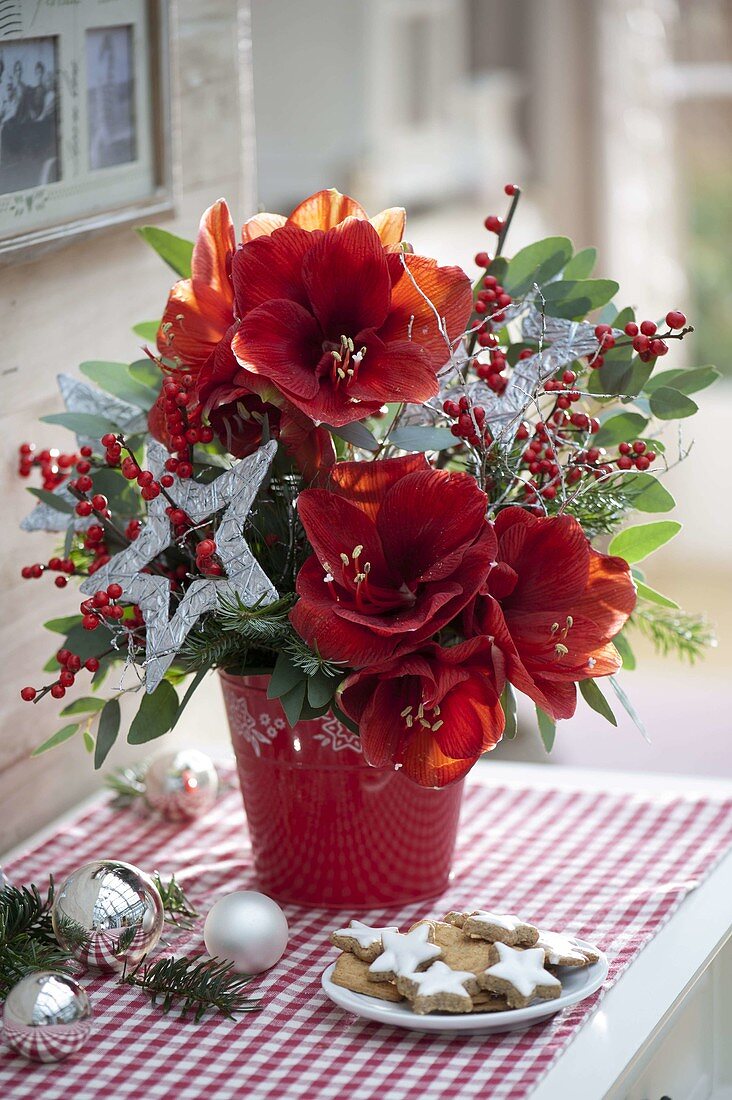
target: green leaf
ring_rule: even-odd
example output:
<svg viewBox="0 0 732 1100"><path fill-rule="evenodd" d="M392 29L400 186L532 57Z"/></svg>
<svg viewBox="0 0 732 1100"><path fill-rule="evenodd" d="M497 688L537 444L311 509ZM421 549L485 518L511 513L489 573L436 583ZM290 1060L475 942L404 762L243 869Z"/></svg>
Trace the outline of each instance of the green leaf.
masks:
<svg viewBox="0 0 732 1100"><path fill-rule="evenodd" d="M583 697L589 706L613 725L617 727L617 720L612 710L599 687L594 679L587 679L579 682L578 686Z"/></svg>
<svg viewBox="0 0 732 1100"><path fill-rule="evenodd" d="M119 734L121 711L118 699L114 698L106 702L100 715L94 755L94 770L99 770L104 763Z"/></svg>
<svg viewBox="0 0 732 1100"><path fill-rule="evenodd" d="M648 394L663 386L668 386L686 395L698 392L713 384L720 376L720 372L713 366L704 366L693 369L674 369L662 372L649 381L645 388Z"/></svg>
<svg viewBox="0 0 732 1100"><path fill-rule="evenodd" d="M31 756L35 757L61 744L71 738L77 731L79 727L79 723L75 723L63 727L46 741L32 751Z"/></svg>
<svg viewBox="0 0 732 1100"><path fill-rule="evenodd" d="M104 701L95 697L80 697L65 707L60 711L61 716L69 716L79 714L95 713L101 710L104 705Z"/></svg>
<svg viewBox="0 0 732 1100"><path fill-rule="evenodd" d="M131 724L127 739L129 744L144 744L163 735L171 729L175 723L178 711L178 699L176 691L167 680L163 680L152 693L143 695L140 707Z"/></svg>
<svg viewBox="0 0 732 1100"><path fill-rule="evenodd" d="M642 581L636 580L637 593L638 597L661 606L679 610L680 605L671 599L658 592Z"/></svg>
<svg viewBox="0 0 732 1100"><path fill-rule="evenodd" d="M157 392L134 379L130 373L128 364L97 361L88 361L80 364L80 371L98 385L103 390L146 411L150 409L157 398Z"/></svg>
<svg viewBox="0 0 732 1100"><path fill-rule="evenodd" d="M266 694L269 699L280 698L291 691L299 684L304 683L307 678L306 672L294 662L290 654L282 650L278 655Z"/></svg>
<svg viewBox="0 0 732 1100"><path fill-rule="evenodd" d="M185 279L191 277L191 265L193 249L193 243L156 226L143 226L137 228L137 232L180 277Z"/></svg>
<svg viewBox="0 0 732 1100"><path fill-rule="evenodd" d="M531 244L517 252L508 264L506 276L501 281L508 293L515 297L524 294L536 283L541 287L549 279L560 272L572 256L572 243L567 237L549 237ZM491 274L497 274L492 269Z"/></svg>
<svg viewBox="0 0 732 1100"><path fill-rule="evenodd" d="M141 338L147 342L156 343L157 333L160 326L160 321L146 321L134 325L132 331Z"/></svg>
<svg viewBox="0 0 732 1100"><path fill-rule="evenodd" d="M623 492L627 494L633 507L637 510L649 513L662 513L672 510L676 503L673 497L654 475L644 472L629 473L622 477L621 485Z"/></svg>
<svg viewBox="0 0 732 1100"><path fill-rule="evenodd" d="M287 692L279 697L280 702L290 727L294 727L299 719L305 702L306 686L306 680L302 679Z"/></svg>
<svg viewBox="0 0 732 1100"><path fill-rule="evenodd" d="M617 697L632 720L646 741L650 743L644 724L636 711L627 695L618 682L615 676L610 676L609 681Z"/></svg>
<svg viewBox="0 0 732 1100"><path fill-rule="evenodd" d="M617 292L619 284L613 280L601 279L587 279L583 280L560 280L547 284L543 290L546 312L550 316L572 319L581 318L593 310L607 303Z"/></svg>
<svg viewBox="0 0 732 1100"><path fill-rule="evenodd" d="M135 361L129 365L128 369L130 374L134 379L142 384L155 390L159 390L163 379L163 375L159 367L148 358L144 358Z"/></svg>
<svg viewBox="0 0 732 1100"><path fill-rule="evenodd" d="M636 660L632 649L623 631L622 632L613 638L613 643L621 657L623 662L623 669L629 671L635 670L636 666Z"/></svg>
<svg viewBox="0 0 732 1100"><path fill-rule="evenodd" d="M551 752L554 742L556 734L556 724L552 718L548 715L537 705L535 707L539 730L543 744L547 753Z"/></svg>
<svg viewBox="0 0 732 1100"><path fill-rule="evenodd" d="M88 729L83 730L83 741L85 749L87 753L92 754L95 748L95 743L94 739Z"/></svg>
<svg viewBox="0 0 732 1100"><path fill-rule="evenodd" d="M205 676L210 670L205 667L198 670L186 690L182 700L179 705L178 712L176 718L176 725L184 710L194 693Z"/></svg>
<svg viewBox="0 0 732 1100"><path fill-rule="evenodd" d="M664 520L648 524L639 525L628 528L618 533L611 541L608 548L608 554L624 558L630 565L643 560L678 534L682 525L678 521Z"/></svg>
<svg viewBox="0 0 732 1100"><path fill-rule="evenodd" d="M594 267L597 256L597 250L591 246L576 253L566 266L563 273L565 279L586 279L591 273Z"/></svg>
<svg viewBox="0 0 732 1100"><path fill-rule="evenodd" d="M685 418L694 414L698 409L698 405L690 398L677 389L673 389L669 386L659 386L650 394L650 408L654 415L660 419L668 420Z"/></svg>
<svg viewBox="0 0 732 1100"><path fill-rule="evenodd" d="M94 414L77 412L66 412L62 413L52 414L40 418L42 422L59 425L78 435L95 439L100 439L104 434L118 432L118 425L112 421Z"/></svg>
<svg viewBox="0 0 732 1100"><path fill-rule="evenodd" d="M380 444L369 429L362 422L356 421L336 428L328 425L324 425L331 434L335 435L342 439L363 450L374 451L379 448Z"/></svg>
<svg viewBox="0 0 732 1100"><path fill-rule="evenodd" d="M56 633L66 634L74 627L81 623L81 615L78 614L49 620L44 623L44 628Z"/></svg>
<svg viewBox="0 0 732 1100"><path fill-rule="evenodd" d="M394 446L406 451L418 452L444 450L456 444L456 438L448 429L413 426L398 427L389 437L389 442Z"/></svg>
<svg viewBox="0 0 732 1100"><path fill-rule="evenodd" d="M516 695L510 683L506 682L501 698L501 704L505 718L505 726L503 736L507 739L514 739L518 732Z"/></svg>
<svg viewBox="0 0 732 1100"><path fill-rule="evenodd" d="M27 491L33 495L44 504L62 513L73 513L74 509L74 505L51 491L39 488L29 487Z"/></svg>
<svg viewBox="0 0 732 1100"><path fill-rule="evenodd" d="M646 418L637 413L627 412L614 415L603 422L599 430L593 438L593 446L604 447L613 446L621 442L636 439L645 428L648 422Z"/></svg>
<svg viewBox="0 0 732 1100"><path fill-rule="evenodd" d="M338 681L335 678L320 672L308 678L307 685L307 698L309 705L315 709L329 709L333 696L338 685Z"/></svg>

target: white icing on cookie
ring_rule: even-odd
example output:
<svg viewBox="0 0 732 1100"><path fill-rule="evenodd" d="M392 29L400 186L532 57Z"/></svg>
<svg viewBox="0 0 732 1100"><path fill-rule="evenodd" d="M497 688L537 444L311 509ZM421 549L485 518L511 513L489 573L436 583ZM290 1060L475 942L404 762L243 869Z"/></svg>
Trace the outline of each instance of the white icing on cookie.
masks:
<svg viewBox="0 0 732 1100"><path fill-rule="evenodd" d="M534 947L544 949L547 961L554 965L560 965L560 958L570 958L578 962L586 962L587 958L584 952L578 946L575 940L558 933L545 930L539 930L539 938Z"/></svg>
<svg viewBox="0 0 732 1100"><path fill-rule="evenodd" d="M499 927L509 932L515 931L520 927L525 926L525 922L513 915L507 914L498 914L487 911L476 911L468 915L471 920L476 922Z"/></svg>
<svg viewBox="0 0 732 1100"><path fill-rule="evenodd" d="M384 932L398 932L396 925L382 928L369 926L355 919L352 919L348 928L337 930L334 935L351 938L355 940L361 948L367 949L375 945L382 946L382 936Z"/></svg>
<svg viewBox="0 0 732 1100"><path fill-rule="evenodd" d="M499 962L486 969L485 974L508 981L523 997L528 998L532 996L537 986L561 986L560 981L544 968L545 959L543 950L539 948L520 950L501 943L496 943L495 947L499 954Z"/></svg>
<svg viewBox="0 0 732 1100"><path fill-rule="evenodd" d="M391 972L400 976L414 972L423 963L440 955L442 950L438 945L428 942L430 929L428 925L419 925L406 934L393 931L385 931L382 935L383 952L369 967L370 972L376 974Z"/></svg>
<svg viewBox="0 0 732 1100"><path fill-rule="evenodd" d="M469 998L464 982L475 978L475 973L454 970L442 961L434 961L427 970L420 972L414 972L401 975L407 980L416 984L419 988L419 996L426 997L443 994L453 994Z"/></svg>

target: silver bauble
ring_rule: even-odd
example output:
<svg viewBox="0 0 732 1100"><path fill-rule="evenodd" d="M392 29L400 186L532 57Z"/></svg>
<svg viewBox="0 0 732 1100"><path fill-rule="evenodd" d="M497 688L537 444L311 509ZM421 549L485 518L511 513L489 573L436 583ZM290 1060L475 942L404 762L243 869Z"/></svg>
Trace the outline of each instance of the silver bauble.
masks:
<svg viewBox="0 0 732 1100"><path fill-rule="evenodd" d="M152 761L145 775L145 799L150 806L169 820L194 819L206 813L215 803L218 792L218 777L213 762L205 753L190 747L163 754Z"/></svg>
<svg viewBox="0 0 732 1100"><path fill-rule="evenodd" d="M133 966L155 947L163 930L164 912L159 892L149 877L132 865L115 860L96 860L82 866L66 879L55 898L52 913L54 931L60 945L85 965L108 971L121 971L125 965Z"/></svg>
<svg viewBox="0 0 732 1100"><path fill-rule="evenodd" d="M207 951L213 957L229 961L238 973L257 974L272 967L282 956L287 946L289 929L286 917L278 904L265 895L252 891L238 891L221 898L215 903L209 912L204 925L204 940Z"/></svg>
<svg viewBox="0 0 732 1100"><path fill-rule="evenodd" d="M92 1012L86 992L72 977L60 972L38 971L25 976L10 990L5 1002L3 1020L6 1041L14 1051L30 1059L43 1062L57 1062L77 1052L85 1044L92 1026Z"/></svg>

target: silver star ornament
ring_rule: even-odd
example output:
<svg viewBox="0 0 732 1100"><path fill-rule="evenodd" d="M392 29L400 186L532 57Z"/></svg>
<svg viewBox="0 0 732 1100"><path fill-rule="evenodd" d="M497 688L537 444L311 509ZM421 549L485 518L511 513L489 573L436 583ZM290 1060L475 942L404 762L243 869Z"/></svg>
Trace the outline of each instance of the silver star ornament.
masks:
<svg viewBox="0 0 732 1100"><path fill-rule="evenodd" d="M170 503L162 493L149 504L147 521L134 541L82 584L81 591L88 595L115 582L122 587L124 597L140 606L146 626L146 689L149 694L158 686L185 639L202 614L216 609L221 595L239 597L248 607L258 602L266 604L278 599L278 592L254 557L243 535L244 523L277 449L277 441L271 441L206 485L174 477L174 483L167 491L169 498L196 524L202 523L225 509L216 531L217 554L225 570L224 578L198 577L190 583L173 613L169 616L170 584L168 578L141 571L172 543L173 533L166 510ZM147 466L158 480L165 471L164 463L170 456L162 445L151 441L147 454Z"/></svg>

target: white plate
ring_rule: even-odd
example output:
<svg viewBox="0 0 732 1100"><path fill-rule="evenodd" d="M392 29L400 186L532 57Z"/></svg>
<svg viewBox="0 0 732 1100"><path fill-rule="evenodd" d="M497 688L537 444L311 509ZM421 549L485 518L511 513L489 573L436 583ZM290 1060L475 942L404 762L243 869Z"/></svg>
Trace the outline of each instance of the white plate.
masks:
<svg viewBox="0 0 732 1100"><path fill-rule="evenodd" d="M590 996L603 984L608 972L608 960L601 952L598 962L584 968L561 968L561 978L563 990L559 998L548 1001L541 1001L522 1009L486 1013L417 1015L403 1003L387 1002L353 992L333 983L331 977L335 963L328 966L322 975L321 984L328 998L342 1008L366 1019L401 1028L429 1032L444 1032L468 1034L501 1032L524 1029Z"/></svg>

